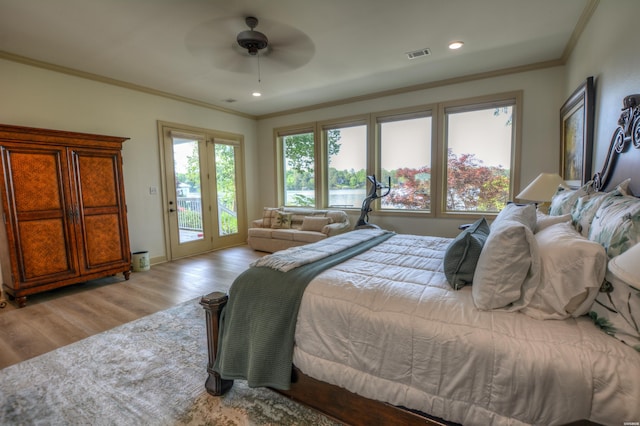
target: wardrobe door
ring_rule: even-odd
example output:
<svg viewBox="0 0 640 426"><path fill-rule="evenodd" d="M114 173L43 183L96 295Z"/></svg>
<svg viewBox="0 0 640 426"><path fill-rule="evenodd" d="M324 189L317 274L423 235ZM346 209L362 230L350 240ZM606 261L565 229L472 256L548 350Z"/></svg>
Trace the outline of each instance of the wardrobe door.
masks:
<svg viewBox="0 0 640 426"><path fill-rule="evenodd" d="M113 151L93 149L74 149L71 155L73 162L73 174L75 186L75 194L78 213L77 229L82 238L78 248L79 254L81 274L91 273L106 269L126 266L127 270L130 264L130 254L128 244L128 233L122 176L120 151Z"/></svg>
<svg viewBox="0 0 640 426"><path fill-rule="evenodd" d="M5 190L2 194L9 247L14 248L10 251L12 275L12 283L4 283L16 289L32 287L44 283L76 276L78 267L75 246L75 236L69 222L74 220L71 205L66 160L66 150L62 147L27 147L19 145L6 144L2 147L3 179L2 185Z"/></svg>

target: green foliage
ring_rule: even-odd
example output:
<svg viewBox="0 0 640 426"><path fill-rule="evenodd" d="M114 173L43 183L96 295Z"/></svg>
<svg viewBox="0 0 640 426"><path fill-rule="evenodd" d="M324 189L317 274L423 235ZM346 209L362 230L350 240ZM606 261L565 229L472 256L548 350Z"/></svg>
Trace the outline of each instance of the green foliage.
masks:
<svg viewBox="0 0 640 426"><path fill-rule="evenodd" d="M201 185L200 173L198 143L192 143L193 147L192 154L187 157L187 171L184 176L185 180L181 182L190 184L196 191L200 193Z"/></svg>
<svg viewBox="0 0 640 426"><path fill-rule="evenodd" d="M220 214L221 234L224 235L234 234L238 232L238 224L237 217L230 214L228 212L222 211Z"/></svg>
<svg viewBox="0 0 640 426"><path fill-rule="evenodd" d="M306 196L302 194L294 194L293 197L293 204L291 205L298 206L311 207L315 205L315 198Z"/></svg>
<svg viewBox="0 0 640 426"><path fill-rule="evenodd" d="M231 145L219 144L215 144L215 157L216 179L218 202L231 211L236 211L236 187L235 148Z"/></svg>
<svg viewBox="0 0 640 426"><path fill-rule="evenodd" d="M363 169L356 171L353 169L340 171L334 168L329 168L329 188L333 190L342 189L357 189L366 187L366 171Z"/></svg>
<svg viewBox="0 0 640 426"><path fill-rule="evenodd" d="M315 167L315 145L313 132L312 133L298 134L285 137L283 141L284 156L287 161L287 168L302 173L312 173ZM328 143L328 153L329 157L338 154L341 146L340 142L341 136L339 128L327 131Z"/></svg>

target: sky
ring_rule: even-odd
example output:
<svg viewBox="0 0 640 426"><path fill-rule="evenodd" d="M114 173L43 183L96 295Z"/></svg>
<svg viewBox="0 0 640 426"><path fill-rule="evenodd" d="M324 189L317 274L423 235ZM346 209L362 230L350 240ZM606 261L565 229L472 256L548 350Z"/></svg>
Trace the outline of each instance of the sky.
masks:
<svg viewBox="0 0 640 426"><path fill-rule="evenodd" d="M483 163L488 166L502 166L508 169L510 165L510 144L512 127L506 125L509 115L503 114L494 117L494 109L450 114L449 145L456 154L483 152ZM383 137L386 142L382 154L383 167L390 170L400 167L418 168L430 162L431 153L429 147L422 143L425 133L429 134L431 130L431 118L385 123L383 130ZM361 169L365 167L365 160L361 155L366 134L365 125L341 129L341 146L339 157L332 159L331 166L339 170ZM411 155L407 155L407 151L411 151ZM418 146L413 146L418 141Z"/></svg>

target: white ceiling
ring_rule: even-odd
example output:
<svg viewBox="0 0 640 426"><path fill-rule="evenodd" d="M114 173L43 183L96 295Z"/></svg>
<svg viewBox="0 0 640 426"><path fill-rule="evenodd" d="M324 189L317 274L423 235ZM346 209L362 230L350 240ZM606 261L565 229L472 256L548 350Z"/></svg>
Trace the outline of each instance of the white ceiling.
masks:
<svg viewBox="0 0 640 426"><path fill-rule="evenodd" d="M233 0L0 0L0 58L32 61L98 76L257 116L480 73L560 60L584 11L590 9L592 0ZM243 19L253 15L261 21L255 29L267 35L273 48L260 56L260 84L258 80L258 59L238 51L235 39L238 32L248 29ZM430 48L431 56L409 60L405 52ZM464 40L465 46L457 52L446 48L452 40ZM253 98L250 92L260 87L262 98Z"/></svg>

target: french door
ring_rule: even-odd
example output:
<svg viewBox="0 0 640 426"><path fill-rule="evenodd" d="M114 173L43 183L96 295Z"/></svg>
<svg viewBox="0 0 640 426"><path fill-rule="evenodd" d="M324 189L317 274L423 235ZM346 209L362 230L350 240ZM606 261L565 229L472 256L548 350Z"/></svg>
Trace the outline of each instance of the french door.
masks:
<svg viewBox="0 0 640 426"><path fill-rule="evenodd" d="M247 225L244 198L243 144L241 136L161 124L160 126L163 137L164 176L163 197L168 235L168 258L172 259L245 243Z"/></svg>

